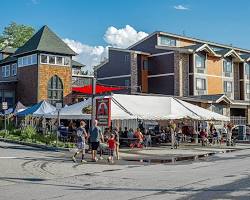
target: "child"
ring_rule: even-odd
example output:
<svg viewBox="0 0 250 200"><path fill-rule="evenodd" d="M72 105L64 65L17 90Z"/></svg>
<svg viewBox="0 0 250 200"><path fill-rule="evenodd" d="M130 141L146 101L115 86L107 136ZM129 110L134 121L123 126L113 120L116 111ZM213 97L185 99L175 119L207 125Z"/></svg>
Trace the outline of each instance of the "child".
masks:
<svg viewBox="0 0 250 200"><path fill-rule="evenodd" d="M109 162L114 163L114 151L116 148L116 143L114 134L111 134L110 138L108 140L109 156L108 159Z"/></svg>
<svg viewBox="0 0 250 200"><path fill-rule="evenodd" d="M76 156L80 153L82 153L82 156L81 163L85 163L88 161L84 160L85 150L85 139L87 136L86 130L85 129L85 125L86 125L84 121L82 121L80 122L80 126L77 130L77 149L78 149L74 155L73 155L72 159L75 163L76 161Z"/></svg>

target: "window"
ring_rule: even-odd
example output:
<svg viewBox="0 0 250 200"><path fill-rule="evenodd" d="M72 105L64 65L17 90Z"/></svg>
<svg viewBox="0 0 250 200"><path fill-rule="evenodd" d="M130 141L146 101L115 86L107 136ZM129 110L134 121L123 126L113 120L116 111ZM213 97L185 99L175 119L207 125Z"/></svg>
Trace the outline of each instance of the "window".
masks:
<svg viewBox="0 0 250 200"><path fill-rule="evenodd" d="M165 36L160 36L160 44L163 45L172 46L176 46L176 40L172 38Z"/></svg>
<svg viewBox="0 0 250 200"><path fill-rule="evenodd" d="M55 64L55 56L49 56L49 64Z"/></svg>
<svg viewBox="0 0 250 200"><path fill-rule="evenodd" d="M206 90L206 79L198 78L196 78L196 89L199 90Z"/></svg>
<svg viewBox="0 0 250 200"><path fill-rule="evenodd" d="M143 60L143 70L148 70L148 60Z"/></svg>
<svg viewBox="0 0 250 200"><path fill-rule="evenodd" d="M227 93L232 93L232 82L228 81L224 81L224 92Z"/></svg>
<svg viewBox="0 0 250 200"><path fill-rule="evenodd" d="M11 73L13 77L14 76L17 74L17 64L15 63L16 64L12 64L11 72L12 71Z"/></svg>
<svg viewBox="0 0 250 200"><path fill-rule="evenodd" d="M127 62L129 61L129 55L125 55L124 57L124 61Z"/></svg>
<svg viewBox="0 0 250 200"><path fill-rule="evenodd" d="M48 85L48 99L51 104L55 105L57 103L63 103L63 84L60 78L56 75L54 76L49 80Z"/></svg>
<svg viewBox="0 0 250 200"><path fill-rule="evenodd" d="M246 86L246 94L250 94L250 83L247 83Z"/></svg>
<svg viewBox="0 0 250 200"><path fill-rule="evenodd" d="M64 57L64 65L70 65L70 58L68 57Z"/></svg>
<svg viewBox="0 0 250 200"><path fill-rule="evenodd" d="M37 55L35 54L31 54L33 55L30 55L18 58L18 67L28 66L29 65L33 65L37 64Z"/></svg>
<svg viewBox="0 0 250 200"><path fill-rule="evenodd" d="M3 54L1 52L0 54L0 60L4 59L3 58Z"/></svg>
<svg viewBox="0 0 250 200"><path fill-rule="evenodd" d="M203 55L195 55L195 64L196 68L200 68L204 69L205 67L205 56Z"/></svg>
<svg viewBox="0 0 250 200"><path fill-rule="evenodd" d="M250 63L245 63L245 74L248 76L250 76Z"/></svg>
<svg viewBox="0 0 250 200"><path fill-rule="evenodd" d="M41 63L43 64L44 62L44 64L48 63L48 59L47 55L41 55Z"/></svg>
<svg viewBox="0 0 250 200"><path fill-rule="evenodd" d="M71 58L69 57L57 56L53 55L41 54L40 59L41 64L59 65L63 65L68 66L70 65Z"/></svg>
<svg viewBox="0 0 250 200"><path fill-rule="evenodd" d="M223 63L223 68L225 73L231 73L232 71L232 62L227 60L226 59Z"/></svg>
<svg viewBox="0 0 250 200"><path fill-rule="evenodd" d="M2 77L9 77L10 75L10 65L5 65L7 66L2 66Z"/></svg>
<svg viewBox="0 0 250 200"><path fill-rule="evenodd" d="M32 63L38 64L37 63L37 54L33 54L32 56L31 54L32 59Z"/></svg>
<svg viewBox="0 0 250 200"><path fill-rule="evenodd" d="M212 105L212 111L217 113L223 115L223 106L221 105Z"/></svg>
<svg viewBox="0 0 250 200"><path fill-rule="evenodd" d="M61 65L63 65L63 57L56 57L56 64Z"/></svg>

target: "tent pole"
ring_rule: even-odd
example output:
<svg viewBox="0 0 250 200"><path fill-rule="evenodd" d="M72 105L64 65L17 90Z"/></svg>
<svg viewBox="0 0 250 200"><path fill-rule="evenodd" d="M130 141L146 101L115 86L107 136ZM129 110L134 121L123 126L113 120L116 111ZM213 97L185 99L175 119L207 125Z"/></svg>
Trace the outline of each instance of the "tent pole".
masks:
<svg viewBox="0 0 250 200"><path fill-rule="evenodd" d="M95 117L95 108L96 110L95 105L95 100L94 102L96 91L96 80L95 75L92 79L92 107L91 122L91 127L95 126L94 125Z"/></svg>

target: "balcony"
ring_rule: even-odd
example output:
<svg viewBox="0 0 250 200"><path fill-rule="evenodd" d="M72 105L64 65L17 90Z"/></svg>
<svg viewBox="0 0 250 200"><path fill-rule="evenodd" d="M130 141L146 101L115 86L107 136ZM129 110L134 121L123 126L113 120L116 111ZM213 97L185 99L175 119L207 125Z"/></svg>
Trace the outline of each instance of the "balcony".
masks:
<svg viewBox="0 0 250 200"><path fill-rule="evenodd" d="M230 120L233 124L238 125L246 125L247 121L246 117L236 116L230 116Z"/></svg>

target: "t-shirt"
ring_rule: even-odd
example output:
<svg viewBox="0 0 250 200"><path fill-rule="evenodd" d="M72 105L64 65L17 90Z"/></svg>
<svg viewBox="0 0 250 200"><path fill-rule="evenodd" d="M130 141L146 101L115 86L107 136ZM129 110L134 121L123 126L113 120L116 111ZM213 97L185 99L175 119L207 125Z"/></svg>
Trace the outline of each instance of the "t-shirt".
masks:
<svg viewBox="0 0 250 200"><path fill-rule="evenodd" d="M77 130L77 141L78 143L83 142L85 142L85 132L86 132L85 128L81 127L80 126Z"/></svg>
<svg viewBox="0 0 250 200"><path fill-rule="evenodd" d="M109 149L115 149L116 143L117 142L113 139L109 139L108 141L108 145Z"/></svg>
<svg viewBox="0 0 250 200"><path fill-rule="evenodd" d="M99 142L101 137L101 129L99 127L95 127L91 129L90 134L90 142Z"/></svg>

